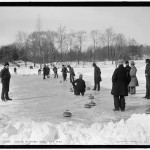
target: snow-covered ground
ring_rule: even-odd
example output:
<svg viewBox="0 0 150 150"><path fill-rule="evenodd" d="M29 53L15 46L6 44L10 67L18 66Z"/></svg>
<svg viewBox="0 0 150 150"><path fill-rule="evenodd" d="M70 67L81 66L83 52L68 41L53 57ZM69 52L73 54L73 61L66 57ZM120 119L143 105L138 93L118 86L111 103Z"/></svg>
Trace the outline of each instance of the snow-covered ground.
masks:
<svg viewBox="0 0 150 150"><path fill-rule="evenodd" d="M24 145L29 144L34 145L127 145L144 145L150 145L150 116L144 113L149 106L150 101L140 98L145 95L145 75L144 77L145 65L144 60L135 61L137 69L137 76L140 86L137 87L137 94L133 96L129 95L126 99L127 106L125 112L113 112L113 98L110 92L112 84L111 79L115 66L110 63L112 62L98 62L97 64L101 69L102 75L101 92L87 91L84 97L80 96L74 96L69 90L71 86L69 80L65 83L60 83L61 77L61 64L57 64L59 76L59 79L52 79L53 74L51 69L51 76L49 79L43 80L41 75L37 75L39 67L38 65L33 69L29 69L29 66L33 63L28 63L28 67L24 67L24 64L20 63L21 67L17 68L17 72L16 76L13 72L14 65L10 65L10 71L12 75L10 86L10 95L13 99L13 101L7 102L0 102L1 111L0 122L0 145ZM94 70L91 63L87 63L79 65L76 63L72 63L69 65L73 66L77 77L81 72L87 85L92 89L94 84L93 75ZM95 97L94 101L98 105L90 109L86 109L83 107L85 103L89 101L88 98L89 94L93 94ZM70 118L63 118L62 114L67 109L72 112L73 116ZM4 66L0 66L1 69Z"/></svg>

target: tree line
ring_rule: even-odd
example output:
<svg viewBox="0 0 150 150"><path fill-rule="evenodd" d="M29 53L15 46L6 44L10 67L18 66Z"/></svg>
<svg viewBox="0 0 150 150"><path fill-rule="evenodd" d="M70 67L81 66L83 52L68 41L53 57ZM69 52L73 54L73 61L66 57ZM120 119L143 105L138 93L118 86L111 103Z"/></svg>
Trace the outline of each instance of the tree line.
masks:
<svg viewBox="0 0 150 150"><path fill-rule="evenodd" d="M0 51L0 64L6 61L13 62L17 60L22 60L26 63L28 61L33 62L35 67L36 62L42 64L40 65L47 63L60 62L71 61L69 62L76 61L79 63L81 61L105 61L107 60L112 61L112 64L119 59L130 60L142 59L146 56L150 56L150 46L138 44L135 39L128 39L121 33L115 33L111 27L106 29L105 31L93 30L89 33L85 31L70 31L68 32L65 26L59 26L56 31L51 31L49 30L45 31L41 31L40 29L29 34L19 31L16 36L16 39L13 44L5 45L1 46Z"/></svg>

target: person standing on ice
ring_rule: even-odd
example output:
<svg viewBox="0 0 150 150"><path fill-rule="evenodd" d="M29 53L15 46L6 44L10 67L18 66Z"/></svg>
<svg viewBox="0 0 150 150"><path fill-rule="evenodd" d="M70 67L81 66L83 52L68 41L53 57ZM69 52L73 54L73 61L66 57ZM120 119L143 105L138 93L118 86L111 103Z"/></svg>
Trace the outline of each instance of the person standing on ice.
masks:
<svg viewBox="0 0 150 150"><path fill-rule="evenodd" d="M70 65L66 66L70 69L69 70L68 72L70 73L70 83L74 82L74 77L75 75L74 70Z"/></svg>
<svg viewBox="0 0 150 150"><path fill-rule="evenodd" d="M17 70L15 66L14 70L14 74L17 74Z"/></svg>
<svg viewBox="0 0 150 150"><path fill-rule="evenodd" d="M68 70L67 69L63 64L62 66L62 72L61 70L62 73L63 81L67 81L66 78L67 78L67 74Z"/></svg>
<svg viewBox="0 0 150 150"><path fill-rule="evenodd" d="M47 74L47 69L46 65L44 65L43 70L43 79L45 79L45 77Z"/></svg>
<svg viewBox="0 0 150 150"><path fill-rule="evenodd" d="M137 70L135 66L135 62L133 61L131 61L130 64L131 68L130 73L131 80L129 84L130 90L130 94L135 94L136 92L136 86L139 86L137 77L136 76Z"/></svg>
<svg viewBox="0 0 150 150"><path fill-rule="evenodd" d="M124 111L125 109L125 96L128 96L128 85L130 81L129 77L128 76L126 68L123 66L124 62L123 60L119 60L118 63L118 68L116 68L112 76L112 88L111 93L114 97L114 107L113 111L119 111L121 108L121 111Z"/></svg>
<svg viewBox="0 0 150 150"><path fill-rule="evenodd" d="M84 96L85 90L86 87L85 82L82 78L83 78L83 76L81 73L79 76L79 79L76 79L76 80L72 82L74 89L74 94L76 95L80 95L81 93L83 97ZM76 86L75 84L76 82Z"/></svg>
<svg viewBox="0 0 150 150"><path fill-rule="evenodd" d="M127 61L125 62L126 66L125 68L126 68L128 74L128 78L131 80L130 76L130 72L131 68L129 65L129 62ZM130 94L130 87L128 85L128 91Z"/></svg>
<svg viewBox="0 0 150 150"><path fill-rule="evenodd" d="M145 97L142 98L145 98L150 99L150 59L146 59L145 62L146 64L145 71L146 85L146 93Z"/></svg>
<svg viewBox="0 0 150 150"><path fill-rule="evenodd" d="M47 73L46 74L48 79L50 76L50 69L48 65L46 66L47 72L46 70Z"/></svg>
<svg viewBox="0 0 150 150"><path fill-rule="evenodd" d="M54 78L58 78L57 68L54 64L53 66Z"/></svg>
<svg viewBox="0 0 150 150"><path fill-rule="evenodd" d="M97 91L100 91L100 82L102 81L101 77L101 73L100 68L95 64L97 63L93 63L94 71L94 86L93 90L96 90L97 88Z"/></svg>
<svg viewBox="0 0 150 150"><path fill-rule="evenodd" d="M7 61L4 65L4 67L1 71L1 80L2 86L1 97L2 101L11 100L13 99L9 98L9 93L8 95L9 91L9 87L10 81L11 76L9 70L9 64Z"/></svg>

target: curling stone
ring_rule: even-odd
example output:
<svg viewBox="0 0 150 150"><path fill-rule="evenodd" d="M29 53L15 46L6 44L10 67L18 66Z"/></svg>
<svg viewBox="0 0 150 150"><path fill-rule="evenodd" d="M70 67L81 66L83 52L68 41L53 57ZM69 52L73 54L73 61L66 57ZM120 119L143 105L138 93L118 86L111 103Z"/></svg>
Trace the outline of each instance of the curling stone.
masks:
<svg viewBox="0 0 150 150"><path fill-rule="evenodd" d="M93 97L91 93L89 96L89 99L94 99L94 95Z"/></svg>
<svg viewBox="0 0 150 150"><path fill-rule="evenodd" d="M84 107L87 108L91 108L91 105L87 104L85 104Z"/></svg>
<svg viewBox="0 0 150 150"><path fill-rule="evenodd" d="M71 117L72 116L71 111L70 113L67 109L63 114L64 117Z"/></svg>
<svg viewBox="0 0 150 150"><path fill-rule="evenodd" d="M94 106L97 104L93 101L92 100L89 104L89 105Z"/></svg>
<svg viewBox="0 0 150 150"><path fill-rule="evenodd" d="M73 92L73 90L74 89L70 88L70 92Z"/></svg>
<svg viewBox="0 0 150 150"><path fill-rule="evenodd" d="M87 87L87 90L90 90L90 87Z"/></svg>

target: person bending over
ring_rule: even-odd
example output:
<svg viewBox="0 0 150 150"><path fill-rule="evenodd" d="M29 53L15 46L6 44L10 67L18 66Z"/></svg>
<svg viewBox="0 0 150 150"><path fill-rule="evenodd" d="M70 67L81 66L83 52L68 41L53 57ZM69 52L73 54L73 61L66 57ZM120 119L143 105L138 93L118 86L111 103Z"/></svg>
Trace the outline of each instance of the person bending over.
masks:
<svg viewBox="0 0 150 150"><path fill-rule="evenodd" d="M86 82L82 79L83 77L82 73L81 75L80 73L79 78L80 79L76 79L76 80L72 82L74 90L74 95L80 95L81 92L82 96L84 95L86 86L85 83Z"/></svg>

